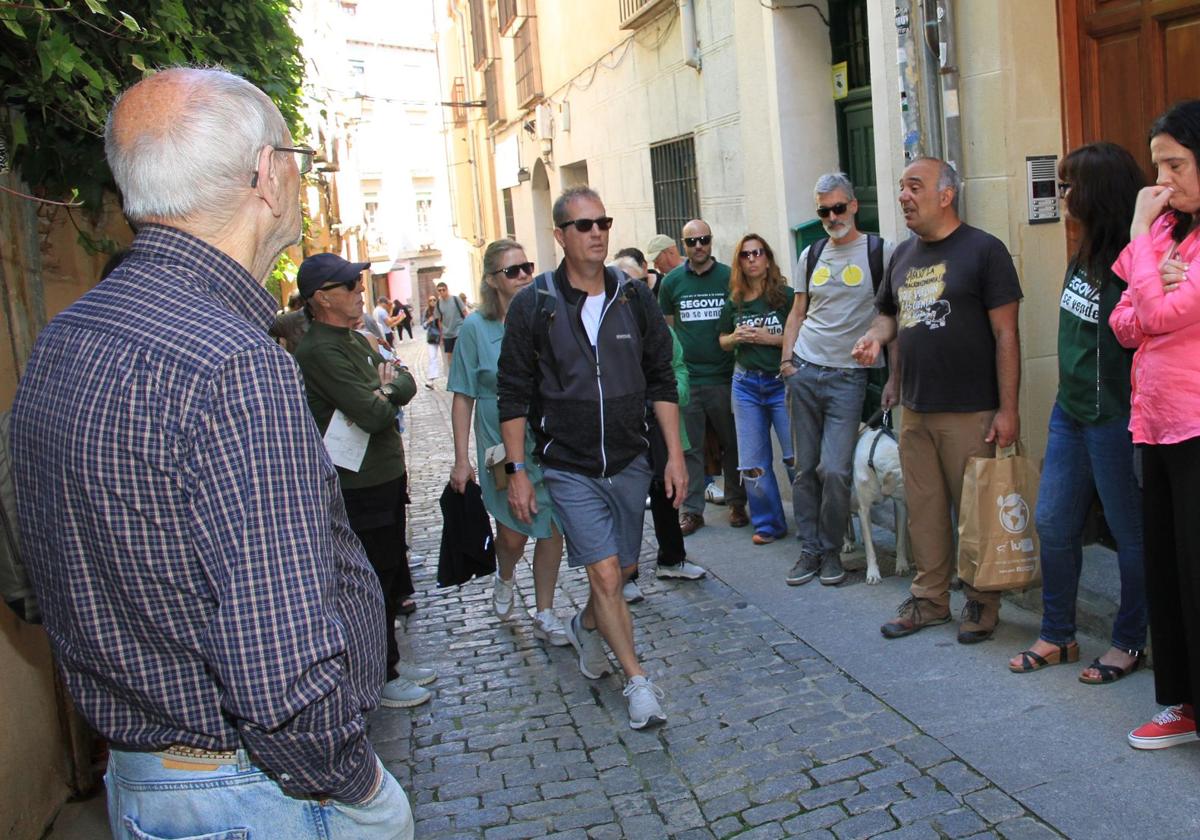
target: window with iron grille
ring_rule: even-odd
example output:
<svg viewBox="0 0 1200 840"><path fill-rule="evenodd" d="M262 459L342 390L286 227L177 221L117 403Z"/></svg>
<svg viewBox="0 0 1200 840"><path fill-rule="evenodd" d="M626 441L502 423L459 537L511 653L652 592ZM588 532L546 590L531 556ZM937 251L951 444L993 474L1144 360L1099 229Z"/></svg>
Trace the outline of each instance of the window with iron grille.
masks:
<svg viewBox="0 0 1200 840"><path fill-rule="evenodd" d="M470 9L474 65L479 70L490 57L489 45L490 41L489 30L489 20L487 12L487 6L485 0L470 0Z"/></svg>
<svg viewBox="0 0 1200 840"><path fill-rule="evenodd" d="M516 87L518 95L518 105L523 108L542 95L540 73L537 52L536 18L529 18L514 39L514 54L516 74Z"/></svg>
<svg viewBox="0 0 1200 840"><path fill-rule="evenodd" d="M836 0L829 5L830 35L833 62L847 61L848 88L852 89L871 85L866 0Z"/></svg>
<svg viewBox="0 0 1200 840"><path fill-rule="evenodd" d="M493 63L483 71L487 122L491 125L501 120L501 114L498 73L499 63Z"/></svg>
<svg viewBox="0 0 1200 840"><path fill-rule="evenodd" d="M656 230L678 240L683 225L700 215L695 155L694 138L689 136L651 146L650 151L656 223Z"/></svg>
<svg viewBox="0 0 1200 840"><path fill-rule="evenodd" d="M515 216L511 189L504 189L502 192L502 197L505 225L505 231L507 238L516 239Z"/></svg>

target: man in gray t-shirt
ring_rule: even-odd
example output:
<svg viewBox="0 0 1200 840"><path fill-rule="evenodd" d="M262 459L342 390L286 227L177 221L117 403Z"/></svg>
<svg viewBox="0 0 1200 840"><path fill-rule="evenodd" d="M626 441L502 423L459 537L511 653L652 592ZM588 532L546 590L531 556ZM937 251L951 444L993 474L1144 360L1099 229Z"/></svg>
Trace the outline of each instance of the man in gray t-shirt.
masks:
<svg viewBox="0 0 1200 840"><path fill-rule="evenodd" d="M871 248L882 251L875 268L880 275L891 256L893 244L859 232L854 221L858 206L850 180L840 172L819 177L814 190L817 213L829 238L813 244L800 255L795 275L796 300L785 326L780 369L787 387L796 465L793 493L794 516L801 547L800 557L785 580L790 585L802 585L818 575L822 584L835 585L846 577L840 561L840 550L849 514L853 455L869 372L850 355L856 341L874 320L874 286L884 278L872 276ZM889 381L882 401L886 408L895 402L894 382ZM883 367L882 356L873 367Z"/></svg>
<svg viewBox="0 0 1200 840"><path fill-rule="evenodd" d="M442 326L442 346L447 359L447 370L452 359L454 348L458 334L467 313L464 305L460 299L450 294L447 285L443 282L439 282L436 287L438 297L437 306Z"/></svg>

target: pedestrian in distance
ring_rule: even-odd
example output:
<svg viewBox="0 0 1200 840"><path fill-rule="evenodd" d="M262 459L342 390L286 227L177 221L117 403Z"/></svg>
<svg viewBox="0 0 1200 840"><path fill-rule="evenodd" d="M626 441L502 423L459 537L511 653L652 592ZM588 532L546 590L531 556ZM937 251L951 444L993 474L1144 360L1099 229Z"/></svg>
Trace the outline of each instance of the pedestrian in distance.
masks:
<svg viewBox="0 0 1200 840"><path fill-rule="evenodd" d="M122 265L43 328L19 385L12 421L12 450L23 551L59 669L75 706L108 743L108 820L114 839L249 835L270 840L310 840L333 836L376 840L410 840L414 825L407 798L367 740L366 714L378 704L384 661L384 600L379 583L348 523L333 467L305 402L303 387L293 358L267 334L277 305L262 284L280 253L301 237L300 189L315 152L294 145L283 117L265 93L238 76L220 70L177 67L149 75L119 96L105 127L106 158L137 234Z"/></svg>
<svg viewBox="0 0 1200 840"><path fill-rule="evenodd" d="M485 452L502 443L496 391L497 370L506 317L513 297L533 279L533 264L527 260L523 246L508 238L489 243L484 253L479 309L468 316L461 329L446 388L454 394L451 413L455 457L449 480L454 491L464 493L467 482L476 479L467 453L473 416L477 464L485 465ZM533 555L535 610L532 616L534 636L559 647L569 644L563 625L553 610L554 597L563 548L561 529L542 478L541 468L532 456L534 441L529 432L522 459L535 494L537 510L529 523L515 517L505 492L498 488L492 471L481 466L478 479L485 506L496 522L495 549L498 569L493 578L493 608L498 618L509 619L518 598L514 572L530 537L536 540Z"/></svg>
<svg viewBox="0 0 1200 840"><path fill-rule="evenodd" d="M960 181L952 165L935 158L919 158L906 167L900 181L899 201L907 226L916 235L897 246L875 301L879 313L866 333L854 345L852 355L864 368L875 365L884 345L897 341L900 363L902 415L899 444L909 515L909 530L916 568L910 596L899 607L896 618L880 627L885 638L898 638L950 620L949 589L955 566L954 514L959 510L965 469L971 457L993 458L996 448L1015 444L1019 436L1018 398L1020 370L1018 311L1022 294L1018 276L1006 246L998 238L960 221L957 210ZM998 622L1001 593L980 591L963 582L967 601L961 613L957 639L963 645L990 639Z"/></svg>
<svg viewBox="0 0 1200 840"><path fill-rule="evenodd" d="M676 387L671 368L671 337L647 287L605 267L611 221L598 194L586 186L566 190L552 206L556 240L566 255L555 271L544 273L514 297L508 313L498 372L499 414L508 462L510 504L517 519L529 523L538 511L535 490L523 462L527 424L532 424L547 488L564 530L570 566L585 568L589 585L589 603L569 621L566 629L584 675L595 680L611 670L601 640L607 642L625 674L630 724L635 730L667 719L659 702L663 692L650 681L635 652L631 616L622 595L623 569L638 563L645 501L651 476L644 433L645 402L650 400L668 446L665 480L669 497L682 500L687 480L679 438Z"/></svg>
<svg viewBox="0 0 1200 840"><path fill-rule="evenodd" d="M441 333L441 347L446 357L447 372L451 362L458 334L462 324L469 312L469 308L464 301L459 297L451 295L445 282L439 282L436 286L436 305Z"/></svg>
<svg viewBox="0 0 1200 840"><path fill-rule="evenodd" d="M428 299L422 318L421 325L425 332L426 342L428 350L425 377L425 388L433 390L435 381L441 376L441 360L442 328L438 305L438 300L436 296L431 295Z"/></svg>
<svg viewBox="0 0 1200 840"><path fill-rule="evenodd" d="M1197 361L1200 355L1200 279L1191 272L1200 262L1200 100L1179 102L1158 118L1150 128L1150 152L1158 176L1155 184L1139 191L1130 228L1130 241L1112 269L1129 284L1109 320L1121 345L1134 349L1130 430L1142 453L1145 570L1156 700L1166 708L1127 736L1131 747L1156 750L1196 739L1195 703L1200 696L1200 628L1195 619L1200 610L1200 502L1195 491L1200 478L1200 379Z"/></svg>
<svg viewBox="0 0 1200 840"><path fill-rule="evenodd" d="M1136 670L1142 662L1147 630L1141 494L1134 466L1134 446L1129 430L1131 351L1121 347L1108 322L1127 284L1110 268L1129 241L1129 230L1138 193L1146 179L1130 152L1112 143L1095 143L1074 150L1059 162L1059 187L1065 219L1077 230L1079 246L1068 265L1061 296L1058 323L1059 388L1051 414L1037 502L1036 519L1041 555L1043 613L1038 640L1009 661L1010 671L1024 673L1080 659L1076 637L1075 608L1082 562L1082 535L1093 498L1098 493L1109 528L1116 540L1121 586L1119 608L1112 628L1111 647L1078 676L1083 683L1098 684L1113 682Z"/></svg>
<svg viewBox="0 0 1200 840"><path fill-rule="evenodd" d="M396 334L398 340L403 340L403 332L407 331L409 339L413 339L413 310L412 306L398 299L392 301L391 312L392 318L398 318Z"/></svg>
<svg viewBox="0 0 1200 840"><path fill-rule="evenodd" d="M733 419L736 430L739 470L748 501L753 544L766 545L787 535L787 525L775 471L772 429L790 478L794 466L793 447L784 385L779 372L779 355L784 336L784 328L795 294L782 275L767 241L753 232L742 237L734 248L729 294L722 307L718 324L720 348L734 353L735 363L731 387Z"/></svg>

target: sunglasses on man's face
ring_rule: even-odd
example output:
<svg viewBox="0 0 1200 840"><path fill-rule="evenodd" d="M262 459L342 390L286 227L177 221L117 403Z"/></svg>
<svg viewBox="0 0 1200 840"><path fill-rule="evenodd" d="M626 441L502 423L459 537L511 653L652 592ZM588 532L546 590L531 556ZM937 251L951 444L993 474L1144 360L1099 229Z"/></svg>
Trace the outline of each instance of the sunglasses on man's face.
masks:
<svg viewBox="0 0 1200 840"><path fill-rule="evenodd" d="M572 225L579 233L587 233L592 230L593 226L597 226L602 231L606 231L610 229L614 220L610 217L605 216L593 219L589 218L583 218L572 220L559 224L558 227L564 230Z"/></svg>
<svg viewBox="0 0 1200 840"><path fill-rule="evenodd" d="M692 237L684 237L683 241L684 241L686 247L694 247L698 245L708 246L712 240L712 234Z"/></svg>
<svg viewBox="0 0 1200 840"><path fill-rule="evenodd" d="M350 291L355 290L358 286L361 278L356 278L352 280L342 281L327 284L319 288L318 291L327 291L340 288L344 288Z"/></svg>
<svg viewBox="0 0 1200 840"><path fill-rule="evenodd" d="M534 264L531 262L524 262L496 270L491 274L498 274L502 273L509 279L515 279L523 273L532 276L534 269Z"/></svg>
<svg viewBox="0 0 1200 840"><path fill-rule="evenodd" d="M821 218L828 218L831 214L840 215L845 214L848 208L848 203L837 203L830 206L818 206L816 210L817 215Z"/></svg>
<svg viewBox="0 0 1200 840"><path fill-rule="evenodd" d="M759 259L765 255L765 249L760 248L741 250L738 255L742 259Z"/></svg>

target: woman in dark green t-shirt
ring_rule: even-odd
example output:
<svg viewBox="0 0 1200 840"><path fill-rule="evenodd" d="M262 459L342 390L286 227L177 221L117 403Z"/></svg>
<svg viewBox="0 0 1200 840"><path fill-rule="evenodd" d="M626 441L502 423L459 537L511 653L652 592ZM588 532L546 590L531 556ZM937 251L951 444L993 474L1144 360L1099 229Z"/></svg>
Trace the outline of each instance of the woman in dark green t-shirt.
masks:
<svg viewBox="0 0 1200 840"><path fill-rule="evenodd" d="M784 326L795 295L782 276L769 245L756 234L746 234L734 249L729 292L718 321L719 342L723 350L734 352L736 364L732 382L732 406L736 428L740 472L746 489L755 545L763 545L787 535L787 528L781 497L773 466L773 450L770 435L773 427L790 477L794 461L784 382L777 376Z"/></svg>

